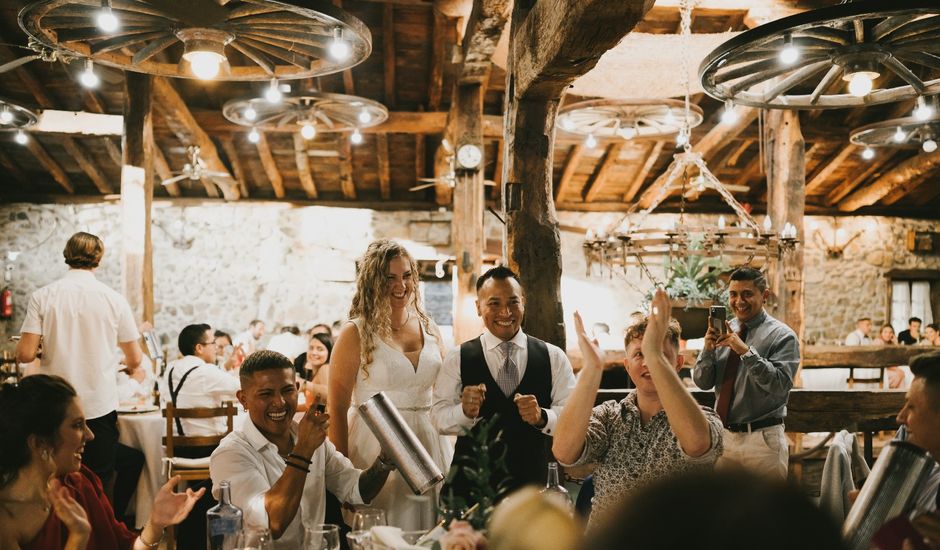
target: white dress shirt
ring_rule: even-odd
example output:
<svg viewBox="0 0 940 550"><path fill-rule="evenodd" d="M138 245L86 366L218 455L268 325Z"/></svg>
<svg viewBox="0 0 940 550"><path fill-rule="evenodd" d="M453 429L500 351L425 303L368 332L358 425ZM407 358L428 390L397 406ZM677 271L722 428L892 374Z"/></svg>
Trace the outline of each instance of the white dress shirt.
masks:
<svg viewBox="0 0 940 550"><path fill-rule="evenodd" d="M289 332L284 332L272 336L266 345L266 349L270 351L275 351L284 355L293 361L299 355L306 352L309 344L307 339L301 336L293 334Z"/></svg>
<svg viewBox="0 0 940 550"><path fill-rule="evenodd" d="M269 520L265 505L265 494L280 478L287 467L283 458L278 454L276 445L261 434L247 415L236 429L222 440L219 446L211 455L210 468L214 498L219 499L219 482L230 481L232 503L243 511L243 527L269 529ZM357 488L361 472L327 440L311 456L311 464L302 489L303 493L297 513L280 538L274 542L275 550L302 548L305 525L322 524L325 518L325 490L329 489L341 502L364 504ZM291 433L297 439L297 422L292 424Z"/></svg>
<svg viewBox="0 0 940 550"><path fill-rule="evenodd" d="M441 434L460 434L462 429L472 427L478 419L467 418L462 412L461 397L464 386L460 376L460 345L451 349L447 354L434 386L431 420ZM571 365L564 351L552 344L546 343L550 362L552 381L552 404L550 409L546 409L547 422L541 431L547 435L552 435L558 418L576 383ZM498 374L505 361L505 356L499 348L503 341L485 329L481 337L486 364L494 380L498 380ZM527 337L521 330L511 339L513 359L517 367L520 382L525 374L528 355Z"/></svg>
<svg viewBox="0 0 940 550"><path fill-rule="evenodd" d="M240 381L215 365L206 363L196 356L189 355L169 363L161 380L161 399L163 403L172 402L169 384L171 374L174 389L179 389L176 406L180 408L219 407L225 401L232 401L237 405L235 393L240 389ZM185 436L200 436L217 435L225 432L227 428L226 417L199 419L180 419ZM198 367L190 373L180 390L179 384L186 372L197 366Z"/></svg>
<svg viewBox="0 0 940 550"><path fill-rule="evenodd" d="M861 330L856 329L847 336L845 340L845 345L850 346L871 345L873 342L871 338L860 331Z"/></svg>
<svg viewBox="0 0 940 550"><path fill-rule="evenodd" d="M104 416L117 409L119 402L115 370L119 368L113 351L117 344L138 340L139 335L130 306L124 297L96 279L91 270L71 269L64 277L34 292L29 301L21 332L42 335L41 373L61 376L71 383L82 400L86 418L93 419Z"/></svg>

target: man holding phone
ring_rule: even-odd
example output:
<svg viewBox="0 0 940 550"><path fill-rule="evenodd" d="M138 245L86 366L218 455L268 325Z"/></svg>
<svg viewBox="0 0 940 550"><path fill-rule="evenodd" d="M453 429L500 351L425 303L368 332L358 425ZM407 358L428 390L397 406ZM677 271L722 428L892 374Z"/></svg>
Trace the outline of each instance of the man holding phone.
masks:
<svg viewBox="0 0 940 550"><path fill-rule="evenodd" d="M723 307L712 309L703 349L693 370L693 381L703 390L715 388L716 410L724 425L724 453L720 461L733 462L759 473L771 473L783 479L787 476L788 445L783 426L788 396L800 361L798 338L792 329L765 312L763 306L769 295L766 279L762 273L754 268L744 267L736 270L731 274L729 286L729 306L735 318L730 323L719 316L725 313Z"/></svg>

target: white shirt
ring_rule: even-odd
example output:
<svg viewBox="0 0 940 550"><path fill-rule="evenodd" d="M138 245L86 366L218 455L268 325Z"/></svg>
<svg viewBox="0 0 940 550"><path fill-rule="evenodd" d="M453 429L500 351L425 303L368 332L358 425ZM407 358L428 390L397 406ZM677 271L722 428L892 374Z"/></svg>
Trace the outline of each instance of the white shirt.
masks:
<svg viewBox="0 0 940 550"><path fill-rule="evenodd" d="M246 331L236 334L233 339L233 346L237 346L242 343L243 350L246 356L258 350L258 344L261 339L255 339L250 330L246 330Z"/></svg>
<svg viewBox="0 0 940 550"><path fill-rule="evenodd" d="M845 340L845 345L848 346L870 345L873 343L870 337L862 333L860 330L856 329L847 336Z"/></svg>
<svg viewBox="0 0 940 550"><path fill-rule="evenodd" d="M299 355L306 352L308 348L308 341L304 337L287 332L284 332L271 337L267 344L266 349L270 351L275 351L284 355L292 361Z"/></svg>
<svg viewBox="0 0 940 550"><path fill-rule="evenodd" d="M189 355L172 362L167 366L161 382L161 402L166 403L172 401L169 385L171 374L174 389L179 390L175 407L183 408L206 407L218 407L225 401L236 401L235 393L240 389L240 381L215 365L206 363L198 357ZM225 432L227 428L226 417L201 419L180 419L185 436L196 436L217 435ZM182 389L178 386L186 372L197 366L199 367L190 373L183 384Z"/></svg>
<svg viewBox="0 0 940 550"><path fill-rule="evenodd" d="M41 373L62 376L74 386L83 403L86 418L91 419L102 417L115 410L119 403L115 371L118 367L114 357L115 344L136 341L139 335L130 307L125 298L96 279L91 270L71 269L64 277L34 292L29 301L21 332L43 336L41 367Z"/></svg>
<svg viewBox="0 0 940 550"><path fill-rule="evenodd" d="M277 451L277 447L260 433L247 415L239 426L222 440L218 448L211 454L210 473L213 484L213 494L218 500L220 481L230 481L232 501L243 513L243 528L269 528L269 520L265 505L265 494L279 480L287 466ZM304 525L322 524L325 518L325 490L329 489L341 502L364 504L357 488L361 472L327 440L311 456L311 464L302 489L303 493L297 513L282 535L273 545L276 550L301 548L304 536ZM297 422L292 425L291 432L296 440Z"/></svg>
<svg viewBox="0 0 940 550"><path fill-rule="evenodd" d="M434 425L442 434L459 434L463 428L472 427L478 419L467 418L463 413L461 402L463 387L460 376L460 345L451 349L447 354L434 386L431 418ZM564 351L550 343L546 343L550 361L552 380L552 404L550 409L546 409L547 422L541 431L547 435L552 435L556 422L576 383L572 368ZM498 374L505 361L505 357L499 347L503 341L485 329L481 337L486 364L494 380L498 380ZM524 376L526 370L528 349L526 336L521 330L511 339L513 359L517 366L520 382Z"/></svg>

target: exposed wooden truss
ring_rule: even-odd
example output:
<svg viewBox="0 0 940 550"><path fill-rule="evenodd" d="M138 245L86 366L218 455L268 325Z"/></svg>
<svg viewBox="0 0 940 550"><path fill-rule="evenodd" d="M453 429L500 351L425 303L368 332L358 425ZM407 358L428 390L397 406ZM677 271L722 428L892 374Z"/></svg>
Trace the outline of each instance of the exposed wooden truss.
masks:
<svg viewBox="0 0 940 550"><path fill-rule="evenodd" d="M282 176L278 169L269 145L265 132L259 132L259 139L256 146L263 169L272 187L277 198L285 198L285 193Z"/></svg>
<svg viewBox="0 0 940 550"><path fill-rule="evenodd" d="M608 146L604 156L596 170L582 192L583 199L587 202L595 200L608 180L611 171L618 161L620 154L624 147L625 142L618 140Z"/></svg>
<svg viewBox="0 0 940 550"><path fill-rule="evenodd" d="M624 203L631 203L659 158L666 143L665 141L660 140L652 143L649 151L643 164L633 178L623 197Z"/></svg>
<svg viewBox="0 0 940 550"><path fill-rule="evenodd" d="M578 143L572 146L566 158L562 174L556 189L554 197L556 201L569 194L573 191L573 178L582 157L584 148L582 144Z"/></svg>
<svg viewBox="0 0 940 550"><path fill-rule="evenodd" d="M294 151L295 161L300 181L307 198L313 200L318 199L318 192L311 169L309 158L307 151L307 142L299 134L295 133L293 137Z"/></svg>
<svg viewBox="0 0 940 550"><path fill-rule="evenodd" d="M391 198L391 178L389 160L388 134L376 134L376 156L378 167L378 175L380 188L380 192L382 199L387 200Z"/></svg>

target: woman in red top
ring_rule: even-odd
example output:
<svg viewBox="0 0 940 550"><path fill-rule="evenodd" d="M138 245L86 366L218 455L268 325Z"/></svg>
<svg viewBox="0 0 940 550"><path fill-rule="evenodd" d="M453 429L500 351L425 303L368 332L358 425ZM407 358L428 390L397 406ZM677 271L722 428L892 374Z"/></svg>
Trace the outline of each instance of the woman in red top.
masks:
<svg viewBox="0 0 940 550"><path fill-rule="evenodd" d="M71 385L58 376L37 375L23 379L19 386L5 385L0 388L0 441L4 442L0 456L0 548L46 549L143 550L156 548L161 540L164 528L183 520L204 491L180 493L171 492L179 478L171 479L156 495L151 517L139 535L116 520L111 504L104 493L100 479L80 463L85 443L94 437L86 424L80 401Z"/></svg>

